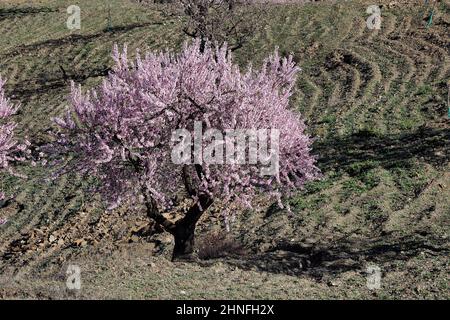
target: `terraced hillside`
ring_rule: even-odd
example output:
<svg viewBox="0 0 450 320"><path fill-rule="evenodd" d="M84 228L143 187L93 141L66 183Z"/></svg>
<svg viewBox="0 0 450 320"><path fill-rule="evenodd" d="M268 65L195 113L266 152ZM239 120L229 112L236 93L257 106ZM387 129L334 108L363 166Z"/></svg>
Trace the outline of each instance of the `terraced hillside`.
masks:
<svg viewBox="0 0 450 320"><path fill-rule="evenodd" d="M450 121L447 114L450 73L450 1L436 1L426 7L423 1L381 1L382 21L381 30L368 30L366 8L374 2L360 0L267 6L265 27L235 53L235 59L244 67L250 60L256 65L277 46L283 54L292 53L302 70L292 104L303 116L316 140L313 148L325 177L291 199L293 213L289 214L261 198L265 210L249 211L238 215L231 225L231 237L246 248L246 253L190 264L169 262L171 239L163 233L153 234L143 214L123 209L106 216L96 197L82 192L86 182L71 176L51 182L46 181L43 168L20 167L31 178L26 180L2 176L2 188L16 195L15 200L0 204L0 217L8 218L8 223L0 227L0 297L72 297L64 290L66 264L79 264L83 271L83 288L78 296L82 298L325 298L449 298L450 154ZM0 5L0 74L8 78L8 93L23 105L17 118L20 133L36 144L45 142L52 127L50 118L63 112L70 78L89 88L100 82L111 66L110 51L114 43L128 43L130 51L169 47L176 50L184 40L181 30L183 17L165 17L155 8L124 0L108 1L2 1ZM66 28L66 8L76 2L82 9L82 30L71 31ZM383 271L382 288L371 292L366 286L366 266L374 263ZM215 214L202 222L201 231L223 228L219 205ZM426 26L433 8L433 23Z"/></svg>

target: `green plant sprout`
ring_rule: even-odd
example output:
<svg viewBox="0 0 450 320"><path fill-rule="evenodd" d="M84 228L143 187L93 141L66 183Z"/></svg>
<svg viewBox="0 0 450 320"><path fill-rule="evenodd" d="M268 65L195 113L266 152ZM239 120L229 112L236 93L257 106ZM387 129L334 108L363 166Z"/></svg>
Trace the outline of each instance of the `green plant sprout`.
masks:
<svg viewBox="0 0 450 320"><path fill-rule="evenodd" d="M428 23L427 24L427 28L428 28L432 25L434 13L434 8L431 12L430 16L429 17Z"/></svg>
<svg viewBox="0 0 450 320"><path fill-rule="evenodd" d="M108 20L107 31L111 31L112 29L112 24L111 9L111 5L112 4L108 3L108 18L107 18Z"/></svg>

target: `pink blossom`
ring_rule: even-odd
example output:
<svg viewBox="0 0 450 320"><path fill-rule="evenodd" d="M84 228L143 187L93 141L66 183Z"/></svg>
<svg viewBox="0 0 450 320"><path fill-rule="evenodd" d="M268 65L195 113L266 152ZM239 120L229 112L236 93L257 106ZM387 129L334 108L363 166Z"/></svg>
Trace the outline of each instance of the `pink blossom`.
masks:
<svg viewBox="0 0 450 320"><path fill-rule="evenodd" d="M7 99L4 90L4 86L6 82L0 76L0 171L5 171L11 174L21 176L13 170L11 164L14 162L19 162L24 160L24 154L28 152L29 141L25 141L25 144L18 144L14 136L14 129L16 128L16 124L9 118L18 110L19 106L11 103L9 99ZM3 193L0 193L0 199L4 198Z"/></svg>
<svg viewBox="0 0 450 320"><path fill-rule="evenodd" d="M199 40L191 44L185 43L180 53L162 52L150 52L133 60L128 59L126 47L120 52L116 45L113 51L114 69L98 88L83 93L79 85L72 84L69 110L61 117L54 120L60 129L51 148L55 159L70 159L67 169L99 178L100 182L98 189L113 208L126 199L135 203L143 198L149 212L164 211L177 204L172 200L177 193L189 198L202 213L214 200L235 201L249 205L253 197L260 191L277 197L299 189L308 181L317 178L320 174L310 153L311 141L305 131L305 125L299 113L290 109L289 102L299 69L294 63L292 57L282 58L276 52L266 59L259 70L249 68L243 73L233 61L226 45L215 49L208 43L201 53ZM276 177L260 176L261 164L204 164L176 165L171 161L172 133L176 130L183 129L193 132L196 121L201 123L205 131L211 128L224 132L230 129L279 129L279 173ZM168 231L175 227L160 214L149 215L165 226Z"/></svg>

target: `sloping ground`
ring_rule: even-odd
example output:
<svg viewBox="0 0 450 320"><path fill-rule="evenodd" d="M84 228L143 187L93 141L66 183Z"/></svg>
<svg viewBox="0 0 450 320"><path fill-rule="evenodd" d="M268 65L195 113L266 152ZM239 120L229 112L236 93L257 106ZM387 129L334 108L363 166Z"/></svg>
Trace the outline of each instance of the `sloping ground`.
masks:
<svg viewBox="0 0 450 320"><path fill-rule="evenodd" d="M293 104L302 114L316 140L314 149L325 179L313 183L291 200L292 214L287 213L261 198L261 209L239 213L231 224L231 235L247 247L247 254L188 264L170 262L171 238L150 227L141 213L124 210L105 215L97 200L80 191L88 183L71 176L48 184L41 168L22 168L32 179L24 181L2 176L2 186L16 195L16 200L1 205L0 215L10 221L0 228L0 297L73 297L64 287L67 264L79 264L83 272L83 290L77 294L82 298L325 298L449 298L450 154L450 127L447 115L447 82L450 78L450 5L448 1L436 2L432 26L424 27L432 7L424 7L423 1L383 1L381 31L366 28L366 9L371 0L268 7L267 26L236 54L236 59L244 66L248 60L259 62L277 46L285 54L292 52L303 70ZM66 9L72 1L41 1L32 6L12 1L0 5L0 73L9 78L8 90L22 105L18 119L21 132L35 143L42 143L51 127L49 118L64 111L68 77L88 87L98 83L111 64L109 53L113 43L128 43L130 48L177 48L183 41L179 18L165 19L156 11L125 1L111 1L111 29L107 29L109 12L103 1L79 1L82 12L82 31L71 32L65 27ZM375 263L382 271L382 288L375 291L367 290L365 268ZM200 227L199 236L213 228L224 228L219 206L214 215L205 219Z"/></svg>

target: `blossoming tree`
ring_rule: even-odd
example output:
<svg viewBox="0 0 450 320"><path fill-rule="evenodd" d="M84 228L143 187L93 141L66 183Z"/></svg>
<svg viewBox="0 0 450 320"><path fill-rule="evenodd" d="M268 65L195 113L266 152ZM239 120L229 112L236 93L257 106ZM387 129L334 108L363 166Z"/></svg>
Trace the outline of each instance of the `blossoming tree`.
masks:
<svg viewBox="0 0 450 320"><path fill-rule="evenodd" d="M14 131L16 124L10 120L10 116L16 113L19 106L17 105L13 105L6 97L4 90L5 81L0 76L0 171L5 171L14 175L19 175L12 169L11 162L23 161L23 153L27 147L25 144L18 144L14 137ZM0 189L0 200L4 200L4 193Z"/></svg>
<svg viewBox="0 0 450 320"><path fill-rule="evenodd" d="M126 47L120 52L116 46L113 51L114 69L97 89L83 93L80 87L73 84L70 99L71 105L66 114L54 120L59 128L52 150L55 154L67 156L67 165L70 170L98 177L98 190L112 208L122 203L143 205L147 215L175 237L174 258L189 256L193 251L195 226L200 218L215 201L231 201L251 205L252 199L259 192L274 196L281 202L281 196L302 187L304 183L320 176L314 158L310 154L310 139L305 133L305 126L299 115L289 109L289 101L298 70L291 58L280 58L277 52L266 59L259 71L250 68L244 73L234 64L226 46L215 49L208 42L202 52L198 40L190 44L186 43L180 53L151 52L132 60L127 57ZM271 152L265 154L266 160L276 158L276 170L269 175L261 173L268 161L248 161L269 144L269 138L256 139L255 148L243 147L248 152L241 161L206 161L206 153L217 157L220 145L226 146L226 153L236 154L235 140L216 138L231 131L254 130L264 133L265 128L278 133L270 138ZM164 213L176 206L179 198L190 199L191 206L177 221L171 221ZM195 144L183 144L183 161L173 155L183 141L192 142L192 135ZM194 131L201 129L206 134L199 138ZM208 136L207 130L214 133Z"/></svg>

